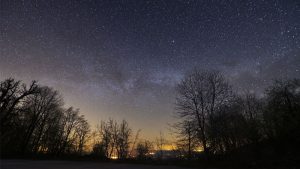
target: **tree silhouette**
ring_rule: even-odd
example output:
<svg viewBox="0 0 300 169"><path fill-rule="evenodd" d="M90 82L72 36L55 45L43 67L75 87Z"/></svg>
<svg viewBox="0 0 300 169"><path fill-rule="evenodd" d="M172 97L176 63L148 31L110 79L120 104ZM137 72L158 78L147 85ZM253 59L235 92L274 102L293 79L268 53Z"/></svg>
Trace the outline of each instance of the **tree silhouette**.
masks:
<svg viewBox="0 0 300 169"><path fill-rule="evenodd" d="M23 154L23 155L45 153L53 155L69 154L77 152L78 154L82 153L86 138L89 133L89 126L84 117L79 115L79 110L74 110L73 108L65 109L64 106L63 100L59 92L46 86L39 86L34 80L30 85L28 89L25 84L11 78L5 80L0 83L0 110L1 126L0 130L1 144L1 156Z"/></svg>
<svg viewBox="0 0 300 169"><path fill-rule="evenodd" d="M216 71L203 71L194 69L194 71L186 75L184 79L178 84L177 89L176 108L178 117L184 120L191 121L195 123L195 130L197 134L198 139L202 145L205 153L208 154L209 152L209 145L208 141L207 128L209 125L210 119L221 106L227 104L232 96L231 88L230 87L225 80L222 74Z"/></svg>

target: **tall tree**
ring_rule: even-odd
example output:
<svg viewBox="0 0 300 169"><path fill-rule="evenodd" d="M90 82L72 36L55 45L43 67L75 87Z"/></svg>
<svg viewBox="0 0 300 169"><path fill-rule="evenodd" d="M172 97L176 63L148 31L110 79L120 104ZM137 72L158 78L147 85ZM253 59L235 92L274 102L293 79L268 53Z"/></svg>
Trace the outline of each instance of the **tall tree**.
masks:
<svg viewBox="0 0 300 169"><path fill-rule="evenodd" d="M118 129L118 133L116 141L116 148L119 160L120 159L126 159L128 156L129 152L130 138L132 134L132 132L131 128L129 128L128 122L124 120L119 124Z"/></svg>
<svg viewBox="0 0 300 169"><path fill-rule="evenodd" d="M45 128L47 124L49 119L52 115L53 114L57 112L63 104L62 98L58 92L48 87L40 87L39 90L40 92L32 95L25 100L24 103L23 110L24 115L24 119L26 122L24 127L26 128L25 133L24 131L24 136L21 147L22 152L28 151L32 152L32 149L38 149L39 145L40 142L42 137L45 132Z"/></svg>
<svg viewBox="0 0 300 169"><path fill-rule="evenodd" d="M177 146L181 153L183 155L189 159L189 161L192 157L193 153L196 149L198 144L197 143L196 134L194 124L194 122L190 121L181 121L183 122L179 122L172 126L174 127L176 131L175 132L177 135L177 143L176 141Z"/></svg>
<svg viewBox="0 0 300 169"><path fill-rule="evenodd" d="M208 147L209 147L207 132L207 126L210 125L209 122L211 117L220 107L228 102L232 96L231 88L225 80L223 76L220 72L214 71L202 71L195 68L191 73L187 74L183 80L178 84L177 89L176 108L178 117L188 121L195 121L196 123L195 130L197 134L198 139L202 145L205 153L207 154L209 151Z"/></svg>
<svg viewBox="0 0 300 169"><path fill-rule="evenodd" d="M277 139L278 138L283 139L291 137L291 138L295 137L299 142L300 133L299 131L300 125L300 81L298 78L293 80L283 81L275 81L275 83L266 90L267 97L266 99L267 101L266 109L264 115L265 122L267 127L267 131L269 138L273 138Z"/></svg>
<svg viewBox="0 0 300 169"><path fill-rule="evenodd" d="M19 146L19 140L22 140L21 135L15 133L23 133L24 131L22 125L23 121L21 113L24 99L29 96L33 94L38 93L38 87L37 82L33 81L28 88L23 82L10 78L0 82L0 145L1 153L16 153L19 149L18 144Z"/></svg>
<svg viewBox="0 0 300 169"><path fill-rule="evenodd" d="M34 80L30 85L28 89L26 85L26 84L20 82L22 81L16 81L15 79L9 78L0 83L0 125L1 123L0 131L1 141L7 137L6 133L10 131L10 127L12 124L14 120L14 118L18 118L18 114L19 112L17 107L19 106L23 99L24 99L28 96L38 92L38 86Z"/></svg>
<svg viewBox="0 0 300 169"><path fill-rule="evenodd" d="M76 130L77 144L77 153L80 155L82 155L84 148L85 143L87 142L88 136L90 132L90 127L87 121L88 120L85 120L84 116L80 116L78 120L79 120L79 124L77 126L75 130Z"/></svg>

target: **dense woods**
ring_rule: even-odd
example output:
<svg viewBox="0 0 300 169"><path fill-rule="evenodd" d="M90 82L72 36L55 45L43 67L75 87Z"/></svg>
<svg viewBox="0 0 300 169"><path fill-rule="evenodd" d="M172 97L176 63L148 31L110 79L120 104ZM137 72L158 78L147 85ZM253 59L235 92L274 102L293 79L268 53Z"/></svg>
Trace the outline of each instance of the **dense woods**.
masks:
<svg viewBox="0 0 300 169"><path fill-rule="evenodd" d="M69 156L72 155L80 156L91 151L93 155L100 159L105 159L113 157L120 159L128 158L129 155L130 141L132 134L132 130L124 119L120 124L116 120L111 119L107 121L102 121L98 127L92 132L91 128L84 116L80 114L79 110L72 107L65 108L62 97L59 92L49 87L40 85L34 81L28 86L20 81L11 78L1 82L0 90L1 140L1 156L5 157L16 156L24 157L34 155L47 155L55 157ZM87 143L94 139L93 146Z"/></svg>
<svg viewBox="0 0 300 169"><path fill-rule="evenodd" d="M299 153L295 150L299 148L300 138L300 80L298 79L283 81L276 81L266 89L263 97L258 98L254 93L248 92L241 94L236 93L221 73L216 71L207 71L195 70L187 74L177 87L176 113L178 120L174 127L178 136L178 147L182 147L181 151L186 154L186 158L191 158L197 147L201 146L206 157L225 157L234 156L236 160L242 158L246 160L255 160L268 158L274 160L293 160L295 163L299 158Z"/></svg>
<svg viewBox="0 0 300 169"><path fill-rule="evenodd" d="M214 71L195 70L187 74L177 86L176 111L177 122L172 126L177 137L175 151L180 153L175 158L194 160L203 159L228 158L251 160L267 159L293 161L299 160L299 154L298 150L300 143L300 79L281 81L276 81L265 90L262 97L258 97L252 92L237 93L220 72ZM20 81L11 78L0 82L0 110L1 126L0 130L1 144L1 157L37 155L47 155L57 157L72 155L81 156L88 153L92 157L99 159L106 159L110 158L125 159L136 157L136 159L143 160L151 159L155 148L159 159L164 155L163 147L165 141L162 135L155 143L145 140L141 141L138 137L140 131L134 134L126 120L120 122L110 119L100 123L93 131L88 122L78 109L71 107L65 107L62 97L59 92L49 87L41 85L34 81L28 86Z"/></svg>
<svg viewBox="0 0 300 169"><path fill-rule="evenodd" d="M82 154L90 130L90 126L84 116L79 114L79 110L72 107L66 108L65 109L62 97L59 92L46 86L38 85L34 80L28 88L25 84L10 78L1 82L0 89L1 139L1 156L19 155L40 154L50 154L54 156L59 156L70 153L78 154Z"/></svg>

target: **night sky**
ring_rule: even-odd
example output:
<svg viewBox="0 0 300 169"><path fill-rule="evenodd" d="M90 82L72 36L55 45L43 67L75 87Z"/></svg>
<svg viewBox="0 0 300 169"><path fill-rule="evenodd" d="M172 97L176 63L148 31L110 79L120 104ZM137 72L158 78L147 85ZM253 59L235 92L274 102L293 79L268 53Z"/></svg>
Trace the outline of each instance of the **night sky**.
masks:
<svg viewBox="0 0 300 169"><path fill-rule="evenodd" d="M262 95L264 88L276 78L300 78L300 1L284 0L279 1L267 0L167 0L65 0L0 0L0 81L12 77L28 83L32 80L38 80L40 84L51 86L61 92L67 105L79 108L93 126L101 120L105 120L111 117L118 120L126 119L135 130L142 129L141 137L150 138L157 136L161 130L168 136L168 124L174 120L173 116L175 97L174 87L186 72L196 67L204 69L222 70L228 80L234 87L236 91L241 92L246 90L253 91L258 95Z"/></svg>

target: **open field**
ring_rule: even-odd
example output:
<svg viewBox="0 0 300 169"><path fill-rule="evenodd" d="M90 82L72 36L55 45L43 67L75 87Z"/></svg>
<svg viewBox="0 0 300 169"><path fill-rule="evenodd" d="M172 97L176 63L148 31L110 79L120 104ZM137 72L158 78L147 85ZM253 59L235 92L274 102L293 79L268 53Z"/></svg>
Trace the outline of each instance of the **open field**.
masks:
<svg viewBox="0 0 300 169"><path fill-rule="evenodd" d="M1 169L185 169L185 168L173 166L159 166L149 165L129 164L120 164L108 163L88 162L64 161L42 161L22 160L0 160L1 165L0 166Z"/></svg>

